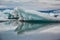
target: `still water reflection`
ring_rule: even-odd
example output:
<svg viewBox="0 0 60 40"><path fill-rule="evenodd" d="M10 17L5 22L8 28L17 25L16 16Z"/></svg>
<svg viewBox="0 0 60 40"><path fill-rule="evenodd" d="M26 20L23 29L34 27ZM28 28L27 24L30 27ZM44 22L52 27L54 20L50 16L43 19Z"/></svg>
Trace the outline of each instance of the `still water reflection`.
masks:
<svg viewBox="0 0 60 40"><path fill-rule="evenodd" d="M33 23L21 22L17 27L15 30L18 34L22 33L26 31L28 32L29 31L35 30L43 27L49 24L52 24L50 23Z"/></svg>
<svg viewBox="0 0 60 40"><path fill-rule="evenodd" d="M52 39L52 40L58 39L60 36L58 34L50 33L50 32L47 34L47 33L42 33L41 35L40 31L51 28L55 27L57 25L58 28L60 25L59 23L31 23L31 22L30 23L27 23L27 22L15 22L14 24L12 20L12 23L11 22L9 23L8 21L7 23L0 23L0 40L49 40L49 39L51 40ZM57 36L52 38L52 36ZM6 25L6 24L9 24L9 25ZM18 34L20 34L18 35ZM11 23L11 24L10 23ZM59 26L58 25L59 25ZM41 29L41 30L40 30ZM49 36L48 35L49 35ZM58 35L58 36L57 35ZM48 38L47 38L48 37ZM43 39L44 38L44 39Z"/></svg>

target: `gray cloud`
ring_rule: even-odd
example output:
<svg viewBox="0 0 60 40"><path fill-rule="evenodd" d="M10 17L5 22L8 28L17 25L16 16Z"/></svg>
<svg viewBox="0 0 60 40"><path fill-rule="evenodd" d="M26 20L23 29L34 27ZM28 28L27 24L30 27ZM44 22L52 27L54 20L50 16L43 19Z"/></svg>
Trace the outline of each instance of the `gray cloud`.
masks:
<svg viewBox="0 0 60 40"><path fill-rule="evenodd" d="M3 5L10 6L11 7L20 6L30 9L38 10L43 9L41 10L48 9L60 9L60 1L58 0L0 0L2 6Z"/></svg>

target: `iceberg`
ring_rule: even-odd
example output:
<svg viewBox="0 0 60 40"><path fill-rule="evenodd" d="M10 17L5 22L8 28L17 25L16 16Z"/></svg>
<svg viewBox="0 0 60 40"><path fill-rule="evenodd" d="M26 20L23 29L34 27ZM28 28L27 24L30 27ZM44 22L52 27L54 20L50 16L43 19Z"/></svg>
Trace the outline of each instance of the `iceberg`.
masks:
<svg viewBox="0 0 60 40"><path fill-rule="evenodd" d="M17 8L14 10L15 12L19 17L18 21L19 20L22 20L28 22L28 21L33 22L33 21L36 22L36 21L40 22L44 21L42 22L48 22L46 21L51 22L59 22L60 20L60 11L59 13L57 12L46 13L35 11L37 10L28 10L21 8Z"/></svg>
<svg viewBox="0 0 60 40"><path fill-rule="evenodd" d="M24 22L59 22L60 20L60 12L56 11L58 12L53 11L55 12L47 13L41 12L34 10L29 10L18 7L16 8L15 8L12 10L5 10L1 12L0 13L0 20L18 20Z"/></svg>

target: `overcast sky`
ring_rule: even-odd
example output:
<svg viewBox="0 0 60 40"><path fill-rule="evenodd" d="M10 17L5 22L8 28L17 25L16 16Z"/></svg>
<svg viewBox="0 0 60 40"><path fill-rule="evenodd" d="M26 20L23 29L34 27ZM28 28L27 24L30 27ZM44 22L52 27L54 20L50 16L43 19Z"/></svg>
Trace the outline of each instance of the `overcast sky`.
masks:
<svg viewBox="0 0 60 40"><path fill-rule="evenodd" d="M0 8L3 7L15 7L19 6L29 9L41 10L42 8L42 10L51 9L60 9L60 0L0 0Z"/></svg>

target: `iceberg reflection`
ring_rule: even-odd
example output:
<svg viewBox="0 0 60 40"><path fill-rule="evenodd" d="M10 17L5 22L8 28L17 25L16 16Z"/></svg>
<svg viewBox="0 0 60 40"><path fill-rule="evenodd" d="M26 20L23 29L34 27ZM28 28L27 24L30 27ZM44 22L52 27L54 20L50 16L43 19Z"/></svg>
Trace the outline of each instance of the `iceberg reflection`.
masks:
<svg viewBox="0 0 60 40"><path fill-rule="evenodd" d="M15 30L18 34L22 33L26 31L30 31L38 29L44 27L49 24L51 23L33 23L29 22L31 23L24 22L20 22L22 23L18 24L18 26Z"/></svg>

